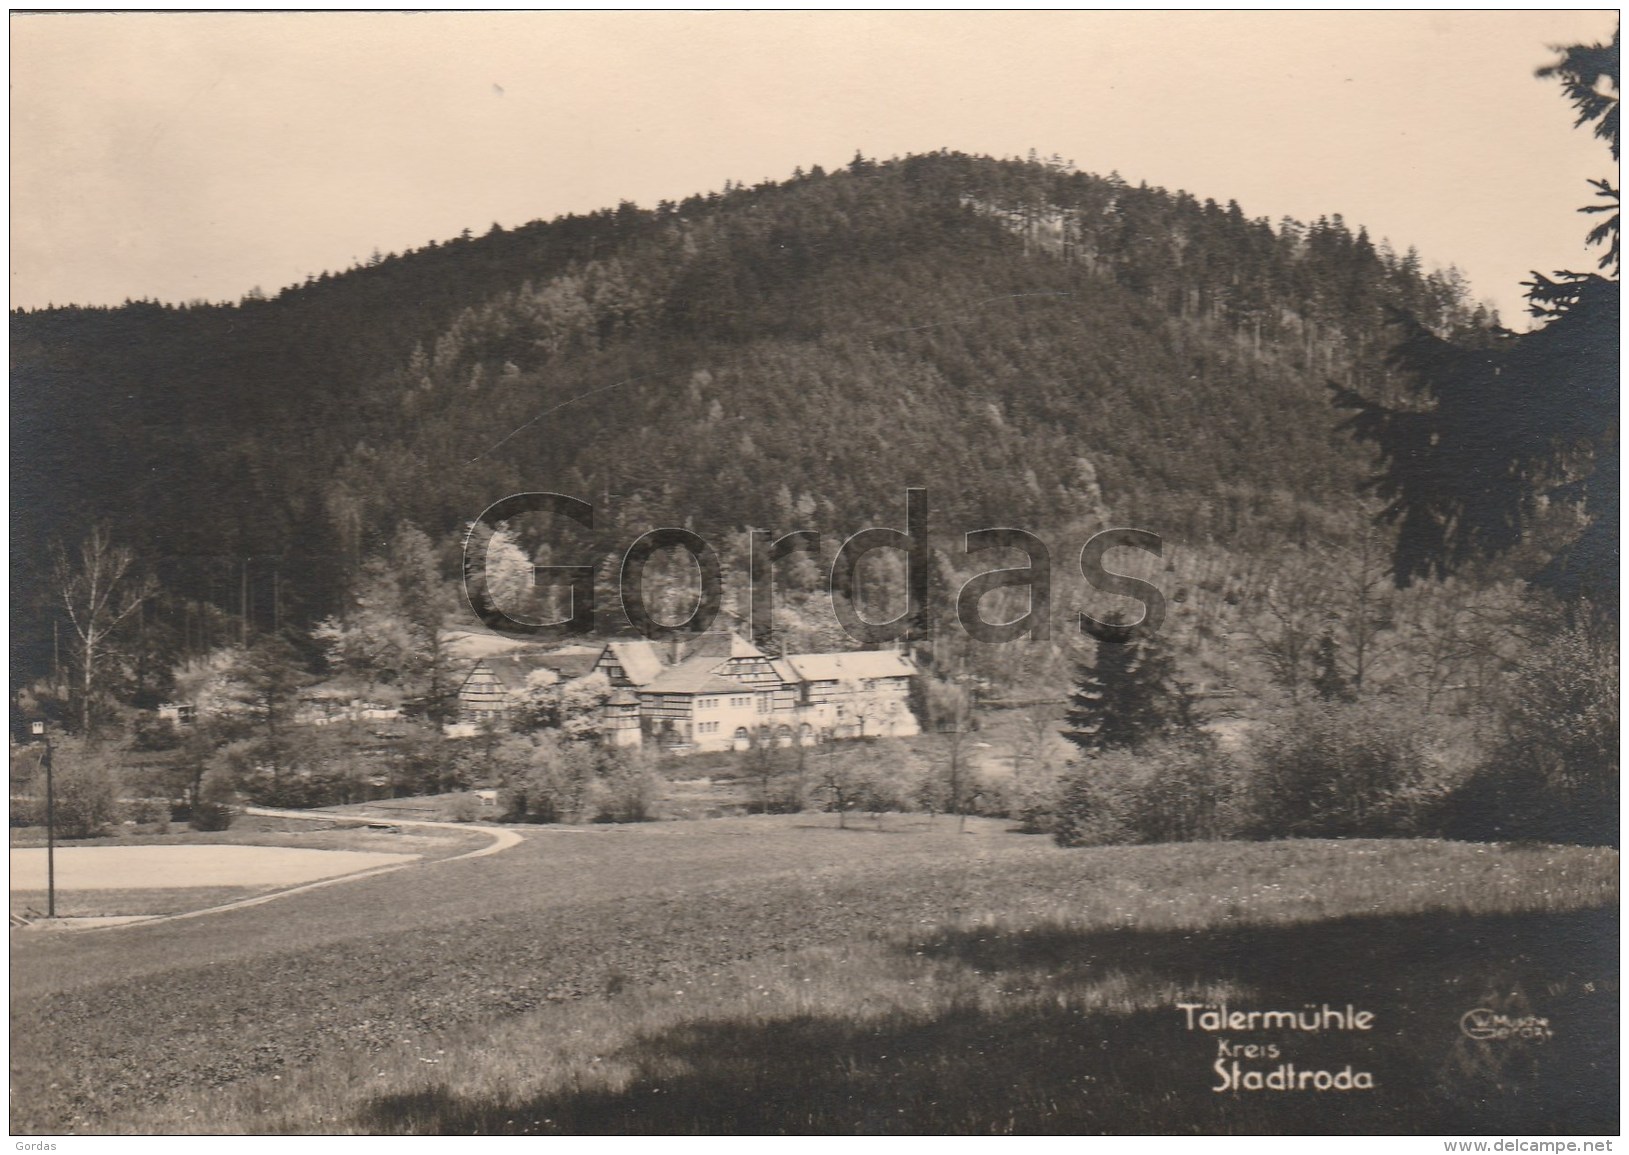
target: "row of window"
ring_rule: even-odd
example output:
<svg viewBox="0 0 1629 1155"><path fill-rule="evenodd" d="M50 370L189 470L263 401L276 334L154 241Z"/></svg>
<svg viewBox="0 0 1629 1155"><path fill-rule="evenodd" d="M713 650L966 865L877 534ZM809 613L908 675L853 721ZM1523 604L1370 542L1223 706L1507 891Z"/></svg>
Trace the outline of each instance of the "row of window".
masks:
<svg viewBox="0 0 1629 1155"><path fill-rule="evenodd" d="M729 698L729 706L733 709L746 709L752 706L753 696L737 696ZM703 697L696 700L696 708L700 710L717 709L721 699L715 697Z"/></svg>
<svg viewBox="0 0 1629 1155"><path fill-rule="evenodd" d="M717 721L697 722L695 729L696 735L718 733L721 723ZM734 732L734 738L739 739L745 739L749 737L746 727L737 727Z"/></svg>

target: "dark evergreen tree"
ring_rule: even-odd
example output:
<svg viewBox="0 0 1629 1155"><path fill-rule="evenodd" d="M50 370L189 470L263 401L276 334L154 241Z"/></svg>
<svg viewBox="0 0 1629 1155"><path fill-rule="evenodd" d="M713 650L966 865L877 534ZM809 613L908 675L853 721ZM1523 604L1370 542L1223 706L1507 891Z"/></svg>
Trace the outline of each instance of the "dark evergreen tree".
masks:
<svg viewBox="0 0 1629 1155"><path fill-rule="evenodd" d="M1157 638L1139 638L1126 643L1098 641L1094 665L1081 664L1065 717L1064 737L1087 751L1117 748L1134 749L1159 736L1194 727L1191 703L1186 687L1177 680L1174 661Z"/></svg>
<svg viewBox="0 0 1629 1155"><path fill-rule="evenodd" d="M241 752L246 769L269 771L270 785L258 800L276 805L285 803L284 788L286 772L290 770L295 736L293 720L301 692L315 680L302 663L299 652L283 638L266 634L238 653L228 672L228 695L251 723L254 736L251 745Z"/></svg>
<svg viewBox="0 0 1629 1155"><path fill-rule="evenodd" d="M1340 669L1339 658L1339 647L1332 630L1326 629L1321 635L1313 656L1314 673L1312 683L1315 692L1319 698L1325 701L1348 701L1353 699L1352 685Z"/></svg>
<svg viewBox="0 0 1629 1155"><path fill-rule="evenodd" d="M1587 599L1607 613L1616 613L1619 462L1618 403L1619 352L1618 191L1607 179L1592 182L1603 202L1582 211L1612 214L1589 234L1590 242L1607 246L1598 273L1535 274L1528 293L1530 311L1545 323L1526 335L1494 330L1449 339L1408 318L1408 334L1390 356L1413 392L1399 404L1376 400L1349 389L1336 389L1336 405L1355 411L1344 427L1379 449L1383 467L1375 485L1389 503L1380 515L1399 529L1392 567L1397 583L1454 572L1475 558L1500 556L1549 533L1564 538L1530 579L1570 599ZM1616 33L1610 45L1575 46L1539 75L1559 76L1579 112L1578 124L1591 123L1617 159L1619 44Z"/></svg>

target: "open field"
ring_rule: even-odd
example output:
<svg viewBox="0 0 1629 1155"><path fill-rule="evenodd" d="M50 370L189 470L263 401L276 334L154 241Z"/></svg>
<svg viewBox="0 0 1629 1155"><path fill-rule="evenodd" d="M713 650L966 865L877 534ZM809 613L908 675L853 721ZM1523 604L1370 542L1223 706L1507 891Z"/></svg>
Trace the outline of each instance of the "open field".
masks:
<svg viewBox="0 0 1629 1155"><path fill-rule="evenodd" d="M828 818L787 816L610 828L528 829L523 844L491 857L407 869L207 918L90 934L13 937L13 1131L874 1132L1306 1131L1599 1132L1617 1130L1617 855L1605 850L1418 842L1280 842L1063 850L976 820L966 835L911 815L844 832ZM1218 1037L1186 1027L1178 1002L1223 1002L1247 1010L1353 1005L1375 1015L1373 1031L1233 1039L1278 1045L1303 1067L1371 1071L1374 1091L1215 1092ZM1459 1031L1460 1016L1480 1006L1547 1017L1550 1040L1473 1041Z"/></svg>
<svg viewBox="0 0 1629 1155"><path fill-rule="evenodd" d="M55 852L56 887L64 891L181 889L208 886L267 888L293 885L411 861L412 854L234 845L184 845L168 846L62 847ZM10 884L18 890L44 890L46 882L48 852L37 849L10 850Z"/></svg>

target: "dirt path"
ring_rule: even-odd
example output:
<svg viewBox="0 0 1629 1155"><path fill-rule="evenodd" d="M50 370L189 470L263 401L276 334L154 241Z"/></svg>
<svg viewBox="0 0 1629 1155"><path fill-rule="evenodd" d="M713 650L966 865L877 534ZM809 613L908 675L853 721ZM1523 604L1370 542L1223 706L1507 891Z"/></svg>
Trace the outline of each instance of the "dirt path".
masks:
<svg viewBox="0 0 1629 1155"><path fill-rule="evenodd" d="M414 819L396 819L383 820L318 811L281 810L247 806L243 811L254 816L309 820L315 818L365 826L376 824L430 828L440 828L462 832L475 832L489 835L493 840L488 846L437 861L449 862L494 854L519 844L522 840L521 835L513 830L476 824Z"/></svg>
<svg viewBox="0 0 1629 1155"><path fill-rule="evenodd" d="M492 855L519 844L523 840L517 832L500 828L459 823L411 819L395 819L389 825L448 829L462 832L472 831L489 835L493 840L487 845L465 853L429 863L405 862L326 879L205 909L143 920L145 924L194 918L262 904L291 895L346 882L375 877L416 865L432 865ZM311 819L317 812L245 807L245 813L258 816L292 819ZM377 821L364 818L351 819L322 813L322 817L367 826Z"/></svg>

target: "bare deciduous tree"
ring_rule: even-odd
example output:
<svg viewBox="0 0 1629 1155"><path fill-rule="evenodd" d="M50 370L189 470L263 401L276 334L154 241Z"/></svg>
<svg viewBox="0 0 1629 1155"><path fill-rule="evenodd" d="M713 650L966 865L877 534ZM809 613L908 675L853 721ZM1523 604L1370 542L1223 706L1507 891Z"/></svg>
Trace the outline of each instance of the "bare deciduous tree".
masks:
<svg viewBox="0 0 1629 1155"><path fill-rule="evenodd" d="M1270 576L1265 573L1253 574L1246 587L1262 591L1257 596L1260 612L1244 616L1244 627L1266 665L1273 682L1287 691L1292 701L1298 702L1314 648L1326 614L1324 578L1311 561L1299 555L1281 561Z"/></svg>
<svg viewBox="0 0 1629 1155"><path fill-rule="evenodd" d="M115 544L106 526L95 526L74 552L57 543L53 546L54 578L73 633L72 646L77 675L75 688L81 732L90 734L93 722L93 705L101 686L113 635L158 589L151 575L135 573L136 559L129 549Z"/></svg>

